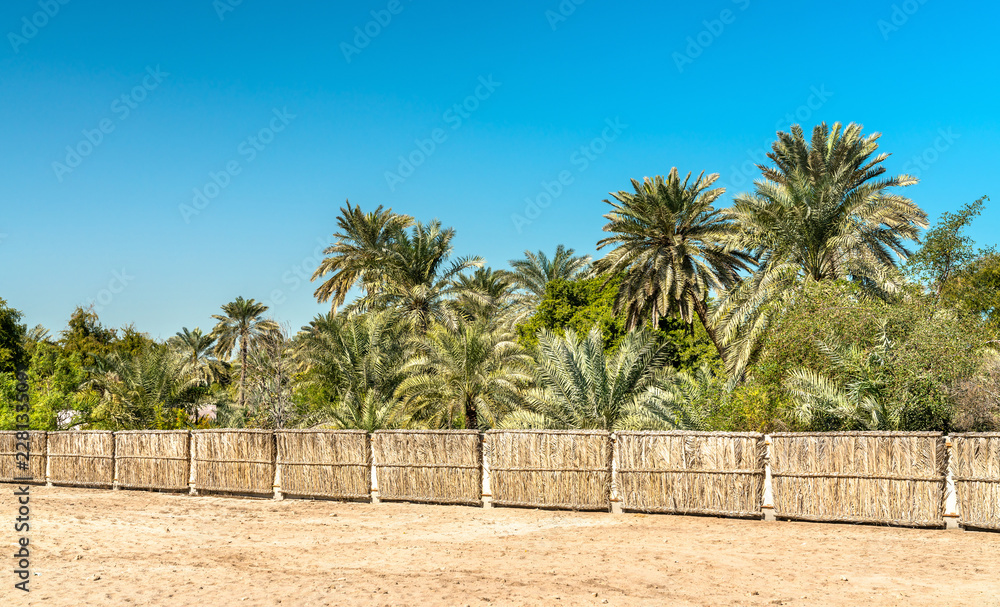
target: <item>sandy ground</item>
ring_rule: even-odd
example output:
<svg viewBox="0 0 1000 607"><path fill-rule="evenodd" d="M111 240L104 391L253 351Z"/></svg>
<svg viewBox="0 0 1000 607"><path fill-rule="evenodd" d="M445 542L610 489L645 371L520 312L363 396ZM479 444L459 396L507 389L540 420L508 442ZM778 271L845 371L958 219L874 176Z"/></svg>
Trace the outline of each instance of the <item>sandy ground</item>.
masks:
<svg viewBox="0 0 1000 607"><path fill-rule="evenodd" d="M276 501L139 492L32 487L32 591L28 594L13 589L12 558L6 556L0 589L1 605L472 605L935 605L1000 605L1000 534L786 522L773 523L683 516L562 512L503 508L494 509L390 503L380 505L297 500ZM14 550L12 485L1 485L0 509L4 544Z"/></svg>

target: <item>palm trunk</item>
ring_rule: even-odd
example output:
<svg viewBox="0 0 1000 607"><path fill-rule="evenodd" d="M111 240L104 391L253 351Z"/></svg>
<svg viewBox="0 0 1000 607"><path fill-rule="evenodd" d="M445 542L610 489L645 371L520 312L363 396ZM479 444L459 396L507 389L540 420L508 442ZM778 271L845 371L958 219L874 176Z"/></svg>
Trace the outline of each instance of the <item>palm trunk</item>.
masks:
<svg viewBox="0 0 1000 607"><path fill-rule="evenodd" d="M241 371L240 378L240 394L239 401L241 410L245 409L245 393L246 377L247 355L246 335L243 335L240 340Z"/></svg>
<svg viewBox="0 0 1000 607"><path fill-rule="evenodd" d="M465 404L465 429L474 430L478 429L478 417L475 405L470 399L466 399Z"/></svg>
<svg viewBox="0 0 1000 607"><path fill-rule="evenodd" d="M726 364L726 351L721 343L715 326L710 324L708 317L708 309L703 300L698 298L694 298L693 305L695 311L704 326L709 337L715 346L723 363Z"/></svg>

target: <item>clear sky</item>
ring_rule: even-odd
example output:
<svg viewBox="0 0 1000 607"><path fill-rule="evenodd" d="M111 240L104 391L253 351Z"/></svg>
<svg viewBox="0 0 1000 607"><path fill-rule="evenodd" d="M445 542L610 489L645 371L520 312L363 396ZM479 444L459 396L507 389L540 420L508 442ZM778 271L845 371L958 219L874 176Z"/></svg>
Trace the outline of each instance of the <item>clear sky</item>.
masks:
<svg viewBox="0 0 1000 607"><path fill-rule="evenodd" d="M731 195L747 189L776 131L796 123L861 122L868 132L880 131L889 170L917 175L922 183L905 191L933 217L989 193L995 200L971 233L982 244L998 243L1000 193L994 188L999 136L997 3L879 0L826 3L738 0L681 3L580 0L501 3L376 0L336 3L252 0L182 0L160 3L65 0L6 0L0 7L0 109L4 130L0 145L0 296L26 314L25 322L60 331L75 306L94 302L107 326L135 325L161 339L185 326L209 329L218 307L240 295L270 302L274 316L294 331L322 310L308 281L345 198L370 210L381 204L424 220L438 218L457 229L456 254L479 254L497 268L527 249L553 251L558 242L593 255L603 227L607 192L629 188L629 180L670 171L719 172Z"/></svg>

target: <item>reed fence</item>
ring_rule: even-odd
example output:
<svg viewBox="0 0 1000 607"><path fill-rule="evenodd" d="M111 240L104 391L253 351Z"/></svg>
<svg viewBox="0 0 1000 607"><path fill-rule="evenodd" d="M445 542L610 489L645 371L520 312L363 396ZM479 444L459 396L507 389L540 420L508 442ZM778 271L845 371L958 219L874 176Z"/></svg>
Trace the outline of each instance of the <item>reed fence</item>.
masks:
<svg viewBox="0 0 1000 607"><path fill-rule="evenodd" d="M978 433L974 434L960 434L952 436L953 450L952 471L956 489L960 524L971 527L1000 530L1000 433Z"/></svg>
<svg viewBox="0 0 1000 607"><path fill-rule="evenodd" d="M945 442L942 433L924 432L851 432L847 433L804 433L771 435L772 446L771 471L775 517L832 522L851 522L916 526L944 526L943 501L947 470Z"/></svg>
<svg viewBox="0 0 1000 607"><path fill-rule="evenodd" d="M119 487L133 489L184 490L189 489L190 459L190 433L184 429L180 431L124 431L115 433L115 459L117 467L116 478Z"/></svg>
<svg viewBox="0 0 1000 607"><path fill-rule="evenodd" d="M277 463L279 467L280 486L283 494L307 497L324 497L342 499L369 499L371 462L368 433L362 430L282 430L276 432L277 446Z"/></svg>
<svg viewBox="0 0 1000 607"><path fill-rule="evenodd" d="M486 450L489 461L491 491L494 504L510 506L556 508L579 510L597 510L610 508L611 468L611 444L610 433L602 431L493 430L486 433Z"/></svg>
<svg viewBox="0 0 1000 607"><path fill-rule="evenodd" d="M47 436L45 431L0 431L0 482L13 482L17 479L31 478L31 481L19 480L21 484L45 483ZM27 456L26 460L19 459L18 454L27 451ZM25 468L20 467L20 461L24 462ZM28 440L22 440L26 432Z"/></svg>
<svg viewBox="0 0 1000 607"><path fill-rule="evenodd" d="M420 502L467 504L480 504L482 495L482 439L477 431L461 431L409 430L405 431L383 430L372 433L372 448L378 493L381 499Z"/></svg>
<svg viewBox="0 0 1000 607"><path fill-rule="evenodd" d="M101 431L29 432L29 476L59 485L174 490L192 487L202 491L242 494L384 500L595 510L622 507L631 511L759 517L765 512L784 519L939 527L956 521L967 528L1000 529L1000 433L953 435L950 448L941 433L862 432L781 434L678 432L522 431L423 431L243 430L203 430L195 431ZM18 432L0 432L0 482L14 482L26 472L17 467Z"/></svg>
<svg viewBox="0 0 1000 607"><path fill-rule="evenodd" d="M274 487L275 465L275 437L273 432L264 430L200 430L192 432L194 447L193 455L195 488L200 491L258 494L272 494Z"/></svg>
<svg viewBox="0 0 1000 607"><path fill-rule="evenodd" d="M113 432L107 431L73 431L47 433L48 479L53 484L89 487L112 487L114 480L114 454L115 444Z"/></svg>
<svg viewBox="0 0 1000 607"><path fill-rule="evenodd" d="M750 433L686 432L616 432L615 465L618 493L625 510L682 514L708 514L739 517L760 517L764 488L766 451L762 434Z"/></svg>

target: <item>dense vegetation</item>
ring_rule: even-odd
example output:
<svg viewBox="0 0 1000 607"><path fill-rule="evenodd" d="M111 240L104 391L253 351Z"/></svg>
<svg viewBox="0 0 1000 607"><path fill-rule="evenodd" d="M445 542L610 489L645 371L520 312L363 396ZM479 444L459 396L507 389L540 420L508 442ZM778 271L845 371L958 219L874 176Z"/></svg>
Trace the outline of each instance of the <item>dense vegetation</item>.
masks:
<svg viewBox="0 0 1000 607"><path fill-rule="evenodd" d="M375 429L395 427L775 430L779 429L1000 430L1000 254L976 247L963 231L983 211L985 197L948 213L929 229L926 214L900 191L917 181L908 175L886 176L877 135L863 135L860 125L822 125L808 139L799 126L779 135L752 191L737 195L731 208L715 208L725 189L713 187L718 175L681 176L677 168L613 194L597 261L559 245L552 255L529 251L503 269L489 268L481 258L453 256L453 229L379 208L366 212L349 203L341 211L333 242L313 276L316 299L332 307L292 336L267 316L267 306L241 296L221 306L210 332L185 327L163 344L132 327L107 328L92 310L77 309L57 337L41 326L28 330L19 311L0 298L0 428L13 428L16 372L27 372L34 428L325 427Z"/></svg>

